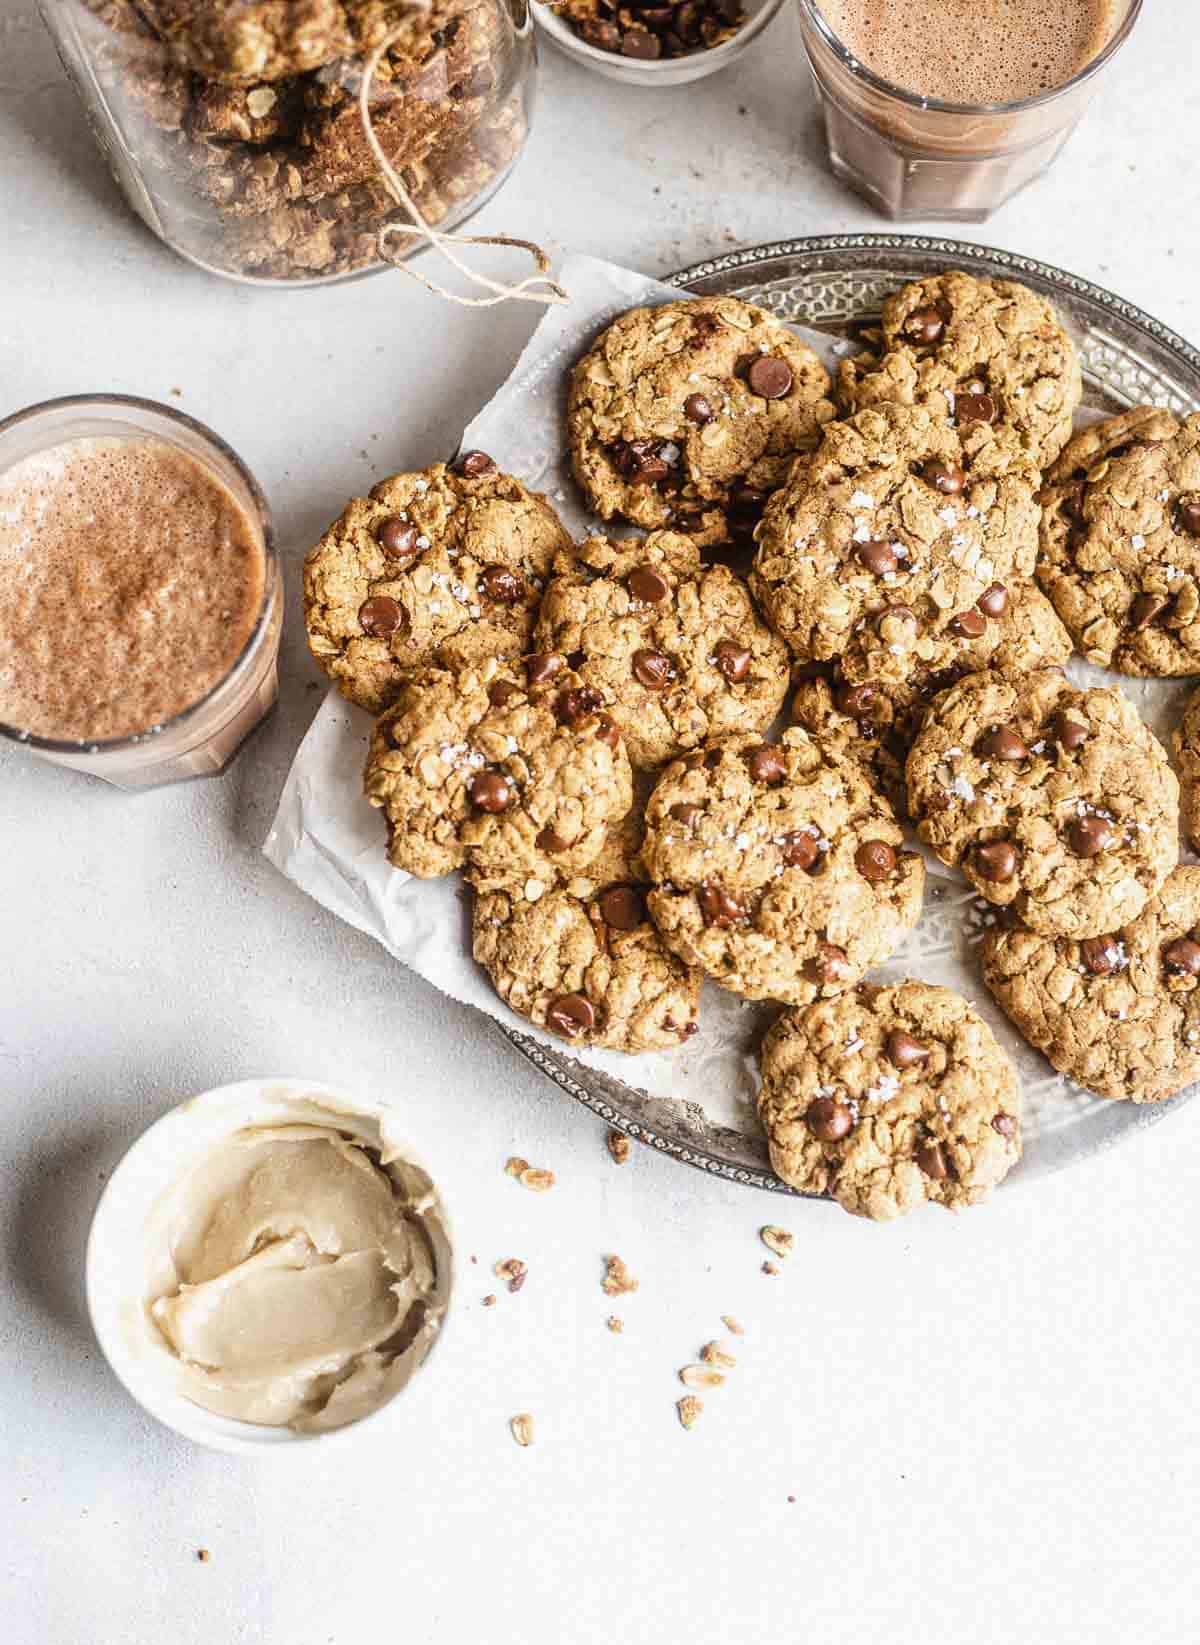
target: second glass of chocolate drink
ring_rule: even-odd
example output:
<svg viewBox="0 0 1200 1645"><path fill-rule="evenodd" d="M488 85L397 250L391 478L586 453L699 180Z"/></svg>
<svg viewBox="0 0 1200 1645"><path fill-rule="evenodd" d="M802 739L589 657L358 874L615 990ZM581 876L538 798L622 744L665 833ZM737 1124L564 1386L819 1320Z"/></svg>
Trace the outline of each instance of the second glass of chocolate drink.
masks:
<svg viewBox="0 0 1200 1645"><path fill-rule="evenodd" d="M1143 0L798 0L803 39L824 114L831 168L890 218L980 221L1049 167L1079 120L1103 70L1132 31Z"/></svg>

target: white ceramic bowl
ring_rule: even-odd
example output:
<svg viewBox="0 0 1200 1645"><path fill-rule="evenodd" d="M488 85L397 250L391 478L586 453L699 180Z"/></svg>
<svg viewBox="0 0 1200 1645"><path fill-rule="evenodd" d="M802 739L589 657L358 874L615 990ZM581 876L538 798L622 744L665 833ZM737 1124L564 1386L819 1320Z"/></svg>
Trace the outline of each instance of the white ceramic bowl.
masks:
<svg viewBox="0 0 1200 1645"><path fill-rule="evenodd" d="M428 1362L446 1330L455 1277L453 1245L443 1206L428 1226L438 1272L438 1298L448 1306L437 1337L409 1383L389 1401L358 1421L333 1430L307 1433L239 1421L209 1412L179 1391L179 1365L147 1319L142 1295L147 1268L145 1227L159 1200L228 1136L244 1127L304 1121L331 1123L376 1147L384 1140L402 1158L439 1180L395 1130L395 1111L311 1081L277 1078L247 1081L208 1092L183 1102L158 1120L132 1145L110 1178L94 1214L86 1252L86 1295L93 1328L106 1360L132 1397L166 1426L204 1446L242 1455L297 1455L312 1441L327 1447L355 1442L406 1419L428 1378Z"/></svg>
<svg viewBox="0 0 1200 1645"><path fill-rule="evenodd" d="M705 78L734 62L762 32L780 9L783 0L742 0L748 19L734 37L715 48L703 49L679 58L644 61L601 50L586 43L566 21L556 16L542 0L534 0L533 12L544 34L564 53L602 76L625 84L662 87L683 85Z"/></svg>

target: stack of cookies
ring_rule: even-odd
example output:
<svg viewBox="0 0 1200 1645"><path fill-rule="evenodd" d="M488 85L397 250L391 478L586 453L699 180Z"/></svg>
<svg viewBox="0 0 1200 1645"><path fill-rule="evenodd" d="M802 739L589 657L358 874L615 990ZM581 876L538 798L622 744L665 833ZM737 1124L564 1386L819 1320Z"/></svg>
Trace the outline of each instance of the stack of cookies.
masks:
<svg viewBox="0 0 1200 1645"><path fill-rule="evenodd" d="M380 144L427 222L434 225L479 197L513 159L524 141L526 125L511 47L512 27L498 0L433 0L429 8L414 8L404 0L312 0L283 6L276 0L81 0L91 14L99 76L140 165L155 176L152 191L168 215L166 235L192 256L230 272L280 280L350 272L377 262L377 230L398 213L363 132L357 103L364 55L390 37L371 90L372 121Z"/></svg>
<svg viewBox="0 0 1200 1645"><path fill-rule="evenodd" d="M629 311L607 327L573 368L566 421L574 472L599 529L576 545L548 504L480 452L384 483L350 504L308 557L304 589L311 650L345 695L377 716L365 777L367 799L384 813L390 862L420 877L462 870L473 891L473 951L510 1007L570 1043L637 1052L672 1049L696 1033L703 977L745 998L786 1006L763 1042L760 1108L775 1168L788 1183L879 1219L931 1200L956 1208L980 1200L1020 1156L1020 1084L996 1039L967 1000L919 980L881 987L864 980L920 920L925 860L905 844L903 821L1004 913L986 942L988 984L1034 1043L1094 1089L1146 1099L1200 1076L1200 1050L1188 1052L1187 1002L1200 977L1200 943L1188 917L1189 870L1174 873L1178 788L1161 749L1117 690L1074 688L1061 670L1084 628L1116 655L1131 626L1102 578L1079 570L1133 511L1152 577L1176 589L1131 645L1150 661L1186 644L1188 431L1163 421L1160 460L1100 429L1070 441L1081 381L1074 345L1045 301L1018 285L951 273L907 287L887 302L874 353L844 362L835 386L813 352L761 308L724 296ZM1056 584L1052 552L1067 524L1060 560L1082 610ZM1142 958L1166 932L1169 955L1151 978ZM1103 485L1123 462L1152 480ZM794 724L772 729L789 695Z"/></svg>

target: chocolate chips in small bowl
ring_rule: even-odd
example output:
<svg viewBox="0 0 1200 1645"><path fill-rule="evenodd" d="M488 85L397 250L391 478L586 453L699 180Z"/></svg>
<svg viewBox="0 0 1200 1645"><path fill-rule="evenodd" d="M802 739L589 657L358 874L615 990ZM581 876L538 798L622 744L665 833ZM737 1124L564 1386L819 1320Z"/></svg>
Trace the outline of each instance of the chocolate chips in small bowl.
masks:
<svg viewBox="0 0 1200 1645"><path fill-rule="evenodd" d="M543 29L568 54L607 77L635 84L673 85L702 78L733 60L773 17L782 0L544 0L535 10Z"/></svg>

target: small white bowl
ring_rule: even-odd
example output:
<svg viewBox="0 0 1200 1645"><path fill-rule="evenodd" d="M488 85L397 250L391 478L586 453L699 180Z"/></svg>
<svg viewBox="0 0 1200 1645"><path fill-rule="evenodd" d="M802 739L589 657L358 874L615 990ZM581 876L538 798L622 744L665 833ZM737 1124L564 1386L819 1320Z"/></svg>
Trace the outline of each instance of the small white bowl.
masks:
<svg viewBox="0 0 1200 1645"><path fill-rule="evenodd" d="M538 24L549 39L564 53L602 76L625 84L662 87L683 85L705 78L734 62L769 24L779 10L783 0L742 0L748 19L731 39L714 48L699 50L682 57L644 61L601 50L586 43L565 20L558 17L543 0L534 0L533 10Z"/></svg>
<svg viewBox="0 0 1200 1645"><path fill-rule="evenodd" d="M108 1181L93 1218L86 1253L86 1297L93 1328L105 1359L132 1397L162 1423L195 1442L222 1451L246 1455L296 1453L312 1442L346 1444L368 1432L377 1439L384 1424L405 1418L428 1375L425 1366L445 1333L455 1278L453 1246L441 1199L427 1224L438 1272L437 1297L448 1309L431 1346L408 1384L373 1412L344 1427L310 1433L240 1421L208 1411L180 1392L180 1366L147 1317L144 1294L148 1267L145 1231L158 1203L220 1143L243 1127L287 1123L331 1123L376 1148L382 1141L399 1157L439 1181L394 1130L395 1111L313 1081L280 1078L253 1080L213 1090L183 1102L150 1126L130 1148Z"/></svg>

